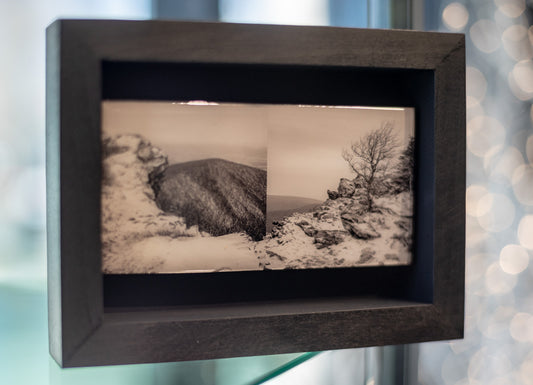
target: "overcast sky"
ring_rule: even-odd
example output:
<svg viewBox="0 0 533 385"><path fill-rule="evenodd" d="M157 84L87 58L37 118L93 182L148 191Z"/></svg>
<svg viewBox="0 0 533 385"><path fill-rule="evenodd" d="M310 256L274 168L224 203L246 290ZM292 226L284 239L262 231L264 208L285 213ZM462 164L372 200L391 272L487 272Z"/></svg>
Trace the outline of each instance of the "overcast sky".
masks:
<svg viewBox="0 0 533 385"><path fill-rule="evenodd" d="M414 131L414 109L392 109L332 108L278 106L269 116L268 151L268 193L272 195L288 195L306 197L322 200L327 199L327 189L336 190L340 177L350 178L354 177L342 155L343 148L347 148L361 137L380 127L385 121L394 122L394 132L403 149Z"/></svg>
<svg viewBox="0 0 533 385"><path fill-rule="evenodd" d="M350 144L388 121L394 123L394 132L402 148L406 146L409 139L414 133L414 109L404 109L340 108L309 106L245 104L194 105L166 102L128 102L108 101L103 103L103 132L110 135L131 133L140 134L167 153L170 163L217 157L249 165L267 170L268 194L296 196L323 200L327 198L327 189L336 189L341 177L354 178L341 154L343 148L349 148ZM267 145L268 149L268 167L267 162Z"/></svg>
<svg viewBox="0 0 533 385"><path fill-rule="evenodd" d="M167 102L137 102L105 101L102 107L103 132L110 135L119 134L140 134L168 155L170 164L209 158L220 158L248 165L266 170L267 154L267 131L265 115L265 109L253 105L249 108L243 108L238 105L191 105Z"/></svg>

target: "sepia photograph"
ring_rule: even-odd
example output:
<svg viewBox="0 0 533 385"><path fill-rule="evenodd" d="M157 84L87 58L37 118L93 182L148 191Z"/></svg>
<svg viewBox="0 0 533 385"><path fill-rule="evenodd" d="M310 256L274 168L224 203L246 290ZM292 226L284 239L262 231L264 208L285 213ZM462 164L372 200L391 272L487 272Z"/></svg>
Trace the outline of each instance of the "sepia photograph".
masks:
<svg viewBox="0 0 533 385"><path fill-rule="evenodd" d="M414 108L381 107L236 104L199 101L176 102L104 101L102 105L102 150L101 231L103 272L107 274L180 273L354 267L410 264L412 260L414 147Z"/></svg>

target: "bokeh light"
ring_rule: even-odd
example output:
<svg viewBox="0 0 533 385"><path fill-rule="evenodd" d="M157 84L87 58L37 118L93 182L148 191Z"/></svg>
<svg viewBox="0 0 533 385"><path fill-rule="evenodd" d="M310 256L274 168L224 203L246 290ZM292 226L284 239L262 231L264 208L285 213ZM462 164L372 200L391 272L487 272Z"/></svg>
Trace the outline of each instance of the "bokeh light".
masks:
<svg viewBox="0 0 533 385"><path fill-rule="evenodd" d="M500 338L504 335L508 335L508 329L510 321L516 312L515 308L511 306L499 306L494 309L490 309L486 306L478 306L476 316L476 322L479 330L484 336L492 339L496 339Z"/></svg>
<svg viewBox="0 0 533 385"><path fill-rule="evenodd" d="M522 60L515 65L511 73L517 85L524 93L529 94L533 94L533 62L530 60Z"/></svg>
<svg viewBox="0 0 533 385"><path fill-rule="evenodd" d="M522 382L523 380L523 384L528 385L533 385L533 351L526 356L526 357L520 366L520 378Z"/></svg>
<svg viewBox="0 0 533 385"><path fill-rule="evenodd" d="M513 190L518 201L524 205L533 206L533 167L529 164L522 164L516 168L512 174L512 182Z"/></svg>
<svg viewBox="0 0 533 385"><path fill-rule="evenodd" d="M528 313L518 312L513 318L510 323L510 333L513 339L520 342L527 342L533 339L533 317Z"/></svg>
<svg viewBox="0 0 533 385"><path fill-rule="evenodd" d="M484 230L491 232L500 232L510 227L514 220L515 216L515 207L511 200L506 195L493 193L487 193L478 201L477 214L477 218L480 225Z"/></svg>
<svg viewBox="0 0 533 385"><path fill-rule="evenodd" d="M533 215L525 215L520 221L518 227L518 238L522 246L528 249L533 250Z"/></svg>
<svg viewBox="0 0 533 385"><path fill-rule="evenodd" d="M519 85L515 78L514 73L513 71L512 71L508 73L508 84L511 91L515 97L521 101L527 101L533 97L532 93L525 92Z"/></svg>
<svg viewBox="0 0 533 385"><path fill-rule="evenodd" d="M491 181L500 183L504 185L509 185L513 174L518 168L524 164L524 159L521 152L516 147L508 146L502 151L492 151L486 154L484 161L484 167L485 171L490 177Z"/></svg>
<svg viewBox="0 0 533 385"><path fill-rule="evenodd" d="M492 263L487 269L485 276L485 285L488 293L495 294L501 294L510 292L515 287L517 280L517 276L508 274L503 271L498 263Z"/></svg>
<svg viewBox="0 0 533 385"><path fill-rule="evenodd" d="M487 82L485 77L482 72L478 69L469 65L466 69L466 90L467 96L472 97L479 102L483 101L486 93L487 87ZM468 99L467 98L467 105L472 103L468 103Z"/></svg>
<svg viewBox="0 0 533 385"><path fill-rule="evenodd" d="M513 24L505 30L502 36L503 44L505 50L508 55L514 60L519 61L530 59L533 55L532 48L528 38L528 30L525 26L518 24Z"/></svg>
<svg viewBox="0 0 533 385"><path fill-rule="evenodd" d="M498 9L498 10L507 16L511 18L516 18L524 12L526 7L525 0L496 0L494 1Z"/></svg>
<svg viewBox="0 0 533 385"><path fill-rule="evenodd" d="M455 31L460 31L467 25L469 17L469 12L463 4L456 2L451 3L443 10L442 17L444 23L450 30Z"/></svg>
<svg viewBox="0 0 533 385"><path fill-rule="evenodd" d="M501 39L501 34L498 25L493 21L489 19L483 19L476 22L470 29L470 36L474 46L482 52L487 53L491 53L496 51L500 47Z"/></svg>
<svg viewBox="0 0 533 385"><path fill-rule="evenodd" d="M509 373L512 369L512 365L507 356L502 352L491 350L487 347L483 347L474 354L470 360L468 368L468 376L469 380L476 380L482 382L482 383L496 375L503 375Z"/></svg>
<svg viewBox="0 0 533 385"><path fill-rule="evenodd" d="M533 247L533 104L533 8L527 6L531 0L447 0L441 12L441 31L461 30L466 32L467 159L466 222L466 289L465 340L448 343L448 350L435 343L436 348L423 350L428 357L418 362L440 361L441 377L426 378L418 383L464 385L469 384L498 385L533 384L533 301L532 290L533 265L530 261ZM453 25L450 11L464 6L468 15L466 25ZM464 364L468 362L468 374L464 374Z"/></svg>
<svg viewBox="0 0 533 385"><path fill-rule="evenodd" d="M470 120L467 124L467 145L469 150L474 154L480 157L484 157L490 150L499 149L503 147L505 141L506 133L504 128L498 120L492 117L486 116L479 116Z"/></svg>
<svg viewBox="0 0 533 385"><path fill-rule="evenodd" d="M505 273L512 274L518 274L524 271L528 267L529 261L529 255L527 251L521 245L510 244L501 249L499 261L500 266Z"/></svg>

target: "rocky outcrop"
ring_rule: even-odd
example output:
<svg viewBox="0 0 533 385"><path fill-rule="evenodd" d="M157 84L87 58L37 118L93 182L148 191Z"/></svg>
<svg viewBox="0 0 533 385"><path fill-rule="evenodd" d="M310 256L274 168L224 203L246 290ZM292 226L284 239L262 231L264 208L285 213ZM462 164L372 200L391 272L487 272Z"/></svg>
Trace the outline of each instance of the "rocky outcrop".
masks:
<svg viewBox="0 0 533 385"><path fill-rule="evenodd" d="M116 189L140 190L151 199L155 199L152 187L152 181L160 175L168 166L168 158L160 149L152 145L139 135L116 135L118 136L104 138L102 145L103 160L104 164L103 171L103 183Z"/></svg>
<svg viewBox="0 0 533 385"><path fill-rule="evenodd" d="M412 195L406 191L396 195L389 193L375 199L374 209L370 211L365 203L365 193L361 185L347 179L342 179L339 184L339 191L328 191L328 199L309 212L295 213L275 222L271 234L264 239L267 252L266 259L260 263L271 268L305 268L358 266L363 265L395 265L409 263L411 257L412 229Z"/></svg>
<svg viewBox="0 0 533 385"><path fill-rule="evenodd" d="M352 197L355 192L355 186L353 181L346 178L341 178L339 184L338 189L338 193L339 197L343 197L348 198Z"/></svg>
<svg viewBox="0 0 533 385"><path fill-rule="evenodd" d="M328 197L330 200L334 200L338 198L339 198L339 193L337 191L333 191L328 189L327 192Z"/></svg>
<svg viewBox="0 0 533 385"><path fill-rule="evenodd" d="M171 238L201 236L198 227L188 227L182 217L168 214L159 209L155 201L155 194L151 184L168 166L167 156L158 148L152 145L139 135L119 135L104 138L102 142L102 152L103 172L101 198L103 271L110 273L116 273L149 272L157 267L160 261L156 259L152 261L144 261L142 265L138 265L131 255L131 246L137 242L156 236L163 236Z"/></svg>
<svg viewBox="0 0 533 385"><path fill-rule="evenodd" d="M345 178L341 178L338 186L337 191L333 190L327 190L328 198L331 200L335 200L341 198L350 198L354 197L361 198L364 194L363 183L360 177L358 177L352 180Z"/></svg>
<svg viewBox="0 0 533 385"><path fill-rule="evenodd" d="M304 221L297 222L296 225L301 228L304 233L309 237L313 237L317 250L331 245L335 245L341 243L344 239L345 234L346 232L342 230L321 230L316 228L307 221L303 220ZM275 234L279 234L279 230L277 230Z"/></svg>

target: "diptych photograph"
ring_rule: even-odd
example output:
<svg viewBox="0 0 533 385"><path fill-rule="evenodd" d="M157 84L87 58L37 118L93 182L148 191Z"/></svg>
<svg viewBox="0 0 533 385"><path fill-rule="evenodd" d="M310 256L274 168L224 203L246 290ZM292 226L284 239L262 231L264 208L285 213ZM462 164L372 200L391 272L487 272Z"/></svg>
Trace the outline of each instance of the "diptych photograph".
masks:
<svg viewBox="0 0 533 385"><path fill-rule="evenodd" d="M184 273L264 270L337 268L411 264L412 259L415 126L413 108L219 103L204 101L167 102L137 101L103 101L102 106L102 172L101 209L102 271L107 274Z"/></svg>

